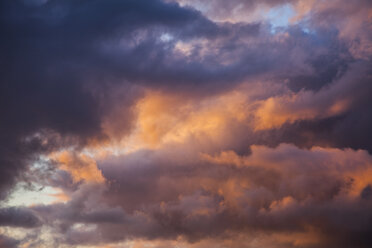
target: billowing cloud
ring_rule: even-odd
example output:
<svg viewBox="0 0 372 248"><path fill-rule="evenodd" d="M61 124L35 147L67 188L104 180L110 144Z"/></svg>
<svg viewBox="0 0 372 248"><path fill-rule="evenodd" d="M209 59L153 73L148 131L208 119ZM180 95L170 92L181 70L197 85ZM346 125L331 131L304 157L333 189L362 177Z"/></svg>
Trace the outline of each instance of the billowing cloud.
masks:
<svg viewBox="0 0 372 248"><path fill-rule="evenodd" d="M371 204L370 183L372 179L372 158L366 151L344 150L315 147L310 150L302 150L293 145L283 144L276 148L270 148L263 146L252 146L250 155L239 155L232 151L224 151L218 154L201 154L195 149L186 150L181 146L158 151L138 152L129 155L107 159L99 165L106 179L112 182L106 187L89 185L83 186L75 192L70 203L47 206L39 206L32 208L50 225L57 230L63 230L64 234L60 241L75 245L80 244L89 244L141 239L150 240L174 240L179 238L196 243L203 243L206 237L227 241L231 237L249 240L252 232L258 232L261 237L267 236L276 241L278 246L301 247L345 247L360 242L362 248L370 245L367 233L370 229L369 221L362 221L371 218L370 213Z"/></svg>
<svg viewBox="0 0 372 248"><path fill-rule="evenodd" d="M292 247L315 248L370 247L372 196L372 161L371 110L372 6L369 0L346 1L290 0L241 1L157 0L88 1L58 0L5 0L0 3L0 34L5 38L0 40L0 116L0 247L237 247Z"/></svg>

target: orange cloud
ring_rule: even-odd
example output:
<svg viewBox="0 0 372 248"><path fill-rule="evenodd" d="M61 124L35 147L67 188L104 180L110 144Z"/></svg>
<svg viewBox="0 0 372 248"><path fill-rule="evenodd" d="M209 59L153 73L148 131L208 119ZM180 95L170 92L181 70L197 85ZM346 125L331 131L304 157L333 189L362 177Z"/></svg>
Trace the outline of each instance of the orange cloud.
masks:
<svg viewBox="0 0 372 248"><path fill-rule="evenodd" d="M342 149L314 147L309 150L302 150L293 145L281 144L278 148L270 148L263 146L251 146L252 154L248 156L240 156L232 151L222 151L219 155L215 156L207 154L201 154L201 158L215 164L228 165L232 165L240 168L245 167L259 167L284 173L285 177L292 178L306 174L310 177L311 174L317 177L322 174L333 179L338 178L343 181L347 182L352 180L352 184L343 191L339 192L340 196L354 198L359 197L362 190L367 186L372 183L372 157L365 151L359 150L357 151L349 149L341 150ZM286 206L293 201L292 197L288 196L279 201L272 202L272 208Z"/></svg>
<svg viewBox="0 0 372 248"><path fill-rule="evenodd" d="M298 120L306 120L323 118L337 115L342 113L347 110L350 104L350 99L332 99L332 94L324 94L324 92L318 93L314 93L310 91L300 91L299 93L276 97L271 97L261 102L260 106L257 110L255 117L255 130L260 130L278 128L285 123L292 123ZM325 104L318 104L323 103Z"/></svg>
<svg viewBox="0 0 372 248"><path fill-rule="evenodd" d="M209 98L202 100L193 100L183 97L157 92L149 91L146 96L137 103L136 109L138 117L135 130L128 139L129 146L132 145L138 149L144 147L156 148L162 145L172 143L183 143L190 139L204 137L214 140L222 139L226 127L230 121L243 122L247 119L249 113L246 109L246 96L236 91L230 92L226 94Z"/></svg>
<svg viewBox="0 0 372 248"><path fill-rule="evenodd" d="M56 152L50 155L51 159L59 164L59 168L66 171L70 173L74 181L77 182L83 180L87 182L101 183L105 181L105 180L101 172L97 167L96 161L90 157L84 154L78 154L74 152L67 151Z"/></svg>

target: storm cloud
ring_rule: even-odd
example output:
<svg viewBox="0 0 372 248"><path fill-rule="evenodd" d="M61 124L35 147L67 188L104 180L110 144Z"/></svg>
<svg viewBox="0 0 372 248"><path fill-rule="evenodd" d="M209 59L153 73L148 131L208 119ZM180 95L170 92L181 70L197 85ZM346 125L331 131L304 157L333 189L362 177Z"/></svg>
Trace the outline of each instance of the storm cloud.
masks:
<svg viewBox="0 0 372 248"><path fill-rule="evenodd" d="M63 0L5 0L0 3L0 111L0 247L175 247L327 247L371 247L372 197L371 89L372 77L372 5L370 1L270 0L264 1L134 0L83 1Z"/></svg>

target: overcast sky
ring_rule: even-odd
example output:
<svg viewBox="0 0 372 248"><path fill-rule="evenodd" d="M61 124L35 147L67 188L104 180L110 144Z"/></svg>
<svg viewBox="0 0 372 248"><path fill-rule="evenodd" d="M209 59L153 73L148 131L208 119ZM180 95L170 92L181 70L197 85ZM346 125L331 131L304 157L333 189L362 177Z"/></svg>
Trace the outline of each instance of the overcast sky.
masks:
<svg viewBox="0 0 372 248"><path fill-rule="evenodd" d="M0 248L211 248L370 248L372 244L372 0L102 0L0 0Z"/></svg>

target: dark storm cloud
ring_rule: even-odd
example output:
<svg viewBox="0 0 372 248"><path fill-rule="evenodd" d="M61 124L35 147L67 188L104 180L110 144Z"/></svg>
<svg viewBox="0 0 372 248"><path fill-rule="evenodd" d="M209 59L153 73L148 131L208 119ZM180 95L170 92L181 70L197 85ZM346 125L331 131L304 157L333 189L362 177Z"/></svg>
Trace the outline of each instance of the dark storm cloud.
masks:
<svg viewBox="0 0 372 248"><path fill-rule="evenodd" d="M164 58L164 47L154 42L153 37L146 37L153 32L160 34L154 30L148 29L157 27L165 31L170 30L181 36L208 37L210 33L214 37L221 29L214 23L204 18L196 11L181 8L174 4L164 4L159 1L109 1L105 2L93 1L49 1L45 4L40 6L25 6L16 1L6 1L3 8L5 21L3 31L7 32L8 39L4 41L3 47L9 48L6 53L6 58L15 64L7 62L3 64L14 69L19 69L19 65L30 65L24 69L32 75L41 77L44 84L62 77L63 86L57 83L54 87L58 87L80 93L82 85L80 81L89 78L89 80L99 80L108 77L123 76L134 79L145 75L137 75L139 69L148 63L156 65L153 60L158 60ZM140 39L144 38L143 44L138 44L132 49L128 48L135 38ZM103 51L104 42L113 41L116 44L108 44L108 52ZM117 44L118 40L124 37L123 44ZM116 54L121 49L117 46L122 46L122 53ZM136 36L136 31L141 32ZM109 49L114 49L111 54ZM17 54L8 54L13 52ZM27 86L32 89L31 85Z"/></svg>
<svg viewBox="0 0 372 248"><path fill-rule="evenodd" d="M1 61L0 112L3 120L1 124L1 186L2 198L20 169L33 159L32 155L66 145L84 144L87 140L105 138L102 129L103 116L108 116L117 104L127 107L120 109L121 114L125 116L120 122L121 129L114 133L122 135L126 133L133 117L130 109L133 102L140 94L140 89L128 90L133 87L128 82L143 82L147 85L157 85L161 82L167 87L183 89L214 81L222 76L234 79L240 78L245 74L243 67L238 74L231 68L213 64L217 61L200 60L196 54L189 63L184 59L172 59L172 50L175 44L163 44L158 38L167 31L177 39L212 38L231 34L231 27L218 25L205 18L197 11L180 7L176 4L168 4L158 1L61 1L55 0L40 4L24 1L1 1L0 31L4 39L0 41ZM45 145L42 140L50 137L37 137L30 142L24 142L25 137L36 132L46 132L42 130L60 135L69 141ZM257 34L258 24L247 25L238 28L246 33ZM248 73L252 73L258 67L252 67ZM256 56L252 54L245 59ZM212 90L212 86L204 90Z"/></svg>
<svg viewBox="0 0 372 248"><path fill-rule="evenodd" d="M44 4L34 4L23 1L1 1L0 31L3 38L0 43L0 48L2 55L0 62L1 66L0 112L2 117L1 130L0 160L1 170L0 190L2 198L20 169L33 159L32 154L49 150L55 147L84 143L87 139L104 137L101 131L101 119L104 111L112 102L111 90L104 90L111 87L104 82L118 80L116 75L131 71L130 63L139 64L134 59L146 60L148 55L140 50L149 52L158 47L144 44L121 57L119 65L112 54L104 55L99 44L108 39L115 39L134 30L151 26L162 25L179 28L189 26L190 32L209 33L213 35L216 25L206 20L197 12L180 8L176 5L164 4L158 1L147 2L141 1L109 1L105 2L93 1L49 1ZM24 141L25 137L41 130L51 130L64 137L74 136L66 142L45 145L39 138L32 139L32 143ZM127 116L127 121L122 121L122 127L129 127L131 116L129 109L121 109ZM132 94L124 100L129 108L137 93ZM131 86L124 86L126 91ZM134 74L128 77L135 78ZM120 77L120 81L126 80Z"/></svg>
<svg viewBox="0 0 372 248"><path fill-rule="evenodd" d="M0 208L0 226L38 228L42 223L56 233L58 243L95 245L132 239L175 239L182 236L191 242L257 232L267 233L304 232L314 229L321 241L302 247L368 247L372 245L368 235L372 229L371 184L368 180L371 157L366 151L325 149L302 150L292 145L278 145L285 142L304 148L319 146L372 150L371 74L369 46L372 37L369 23L360 12L370 7L369 0L345 6L338 0L314 6L306 21L273 32L267 23L216 23L194 9L156 0L100 1L49 0L44 3L10 0L0 2L1 56L0 117L0 198L5 197L16 177L63 189L69 198L68 202L24 208ZM117 141L130 132L136 117L137 100L146 94L146 90L157 90L196 101L229 91L241 83L261 80L266 95L251 99L255 103L279 96L297 96L300 100L289 106L289 111L302 113L309 109L320 113L331 104L344 99L349 101L348 108L334 115L314 115L285 122L267 130L255 130L246 123L228 120L222 141L194 133L179 146L168 145L154 150L141 149L127 155L107 157L97 162L104 178L98 184L74 181L73 175L59 169L52 163L41 173L22 173L27 166L38 159L38 155L69 147L78 155L85 145ZM212 15L224 16L242 1L230 1L225 9L220 8L227 1L213 1ZM0 235L0 245L15 246L17 242ZM256 5L256 1L245 1L244 10ZM274 6L293 1L273 1L264 2ZM83 173L85 164L78 167L77 173ZM266 145L260 148L249 147L256 144ZM230 156L234 158L229 163L223 161ZM246 94L256 89L248 87ZM295 242L284 247L296 247ZM275 91L277 84L282 90Z"/></svg>
<svg viewBox="0 0 372 248"><path fill-rule="evenodd" d="M28 228L32 228L37 227L41 225L41 223L37 216L30 210L26 208L20 208L12 207L10 208L0 208L0 226L21 227Z"/></svg>

